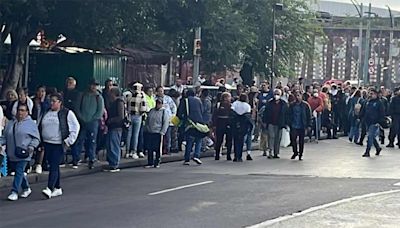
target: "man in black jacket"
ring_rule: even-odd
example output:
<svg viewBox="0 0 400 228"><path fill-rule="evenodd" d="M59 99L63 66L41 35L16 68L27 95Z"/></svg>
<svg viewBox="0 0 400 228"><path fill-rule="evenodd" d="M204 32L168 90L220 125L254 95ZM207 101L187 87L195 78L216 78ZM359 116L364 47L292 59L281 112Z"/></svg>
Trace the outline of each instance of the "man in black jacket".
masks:
<svg viewBox="0 0 400 228"><path fill-rule="evenodd" d="M281 99L282 91L278 89L274 89L274 98L269 101L266 105L263 118L263 123L264 127L267 127L269 136L268 141L269 139L269 159L274 158L279 158L279 154L281 138L282 134L282 128L286 127L286 117L288 106L286 102ZM274 153L274 156L271 155L272 149Z"/></svg>
<svg viewBox="0 0 400 228"><path fill-rule="evenodd" d="M362 116L364 116L366 125L368 130L368 136L367 147L363 157L370 157L370 151L373 144L376 149L376 155L379 156L382 149L376 139L379 133L379 124L383 121L385 116L384 107L381 101L378 97L378 93L375 89L371 89L369 93L370 98L368 102L366 103L365 107L362 111Z"/></svg>
<svg viewBox="0 0 400 228"><path fill-rule="evenodd" d="M109 96L110 100L108 114L108 118L106 124L108 128L107 139L107 160L109 164L109 168L105 171L118 172L119 170L118 166L120 161L121 151L120 145L122 133L123 122L125 114L125 109L124 111L125 104L124 100L120 96L120 90L116 87L112 87L109 91Z"/></svg>
<svg viewBox="0 0 400 228"><path fill-rule="evenodd" d="M291 144L293 149L293 155L290 159L295 159L298 155L301 161L304 149L304 141L305 133L306 129L310 127L311 123L311 109L307 102L302 101L302 94L297 90L295 94L296 102L292 103L289 108L287 120L290 127ZM297 148L297 138L299 138L299 148Z"/></svg>
<svg viewBox="0 0 400 228"><path fill-rule="evenodd" d="M394 92L394 96L391 100L389 108L389 113L387 114L390 114L392 118L392 125L390 129L389 138L389 144L386 146L389 148L393 148L394 146L394 142L396 135L398 139L399 142L400 134L400 88L396 88Z"/></svg>

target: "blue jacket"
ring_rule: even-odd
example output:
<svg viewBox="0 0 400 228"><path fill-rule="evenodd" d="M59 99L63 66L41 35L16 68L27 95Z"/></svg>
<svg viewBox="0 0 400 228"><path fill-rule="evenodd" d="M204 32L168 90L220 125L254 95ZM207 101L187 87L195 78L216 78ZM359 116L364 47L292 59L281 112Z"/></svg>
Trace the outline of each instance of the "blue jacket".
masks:
<svg viewBox="0 0 400 228"><path fill-rule="evenodd" d="M185 120L188 118L194 122L197 123L207 124L206 123L203 118L203 106L201 101L200 98L196 97L189 97L185 99L182 99L178 108L178 112L177 116L181 119ZM187 111L186 103L188 103L189 107ZM189 111L189 113L186 112Z"/></svg>
<svg viewBox="0 0 400 228"><path fill-rule="evenodd" d="M366 102L365 107L365 108L362 109L362 115L364 118L365 122L367 125L368 126L372 125L377 124L383 121L385 116L385 112L384 107L380 99L376 99Z"/></svg>
<svg viewBox="0 0 400 228"><path fill-rule="evenodd" d="M5 129L4 134L6 146L6 150L9 160L14 162L23 161L31 161L31 156L25 159L20 159L15 156L15 149L17 146L26 149L34 149L39 145L40 141L40 136L39 132L38 127L34 121L33 121L29 115L25 119L19 122L15 119L8 122ZM14 123L15 125L15 137L14 134Z"/></svg>

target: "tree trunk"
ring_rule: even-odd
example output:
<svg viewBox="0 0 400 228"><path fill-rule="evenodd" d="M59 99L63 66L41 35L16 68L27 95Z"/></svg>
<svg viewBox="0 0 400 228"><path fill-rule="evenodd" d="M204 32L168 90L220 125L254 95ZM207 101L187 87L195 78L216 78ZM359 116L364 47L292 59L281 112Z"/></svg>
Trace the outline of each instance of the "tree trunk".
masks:
<svg viewBox="0 0 400 228"><path fill-rule="evenodd" d="M16 90L18 83L21 79L24 72L25 54L27 48L29 44L29 40L27 32L27 27L22 25L23 26L15 26L15 29L12 29L10 33L11 37L11 46L9 63L4 79L1 92L1 97L4 98L8 90Z"/></svg>

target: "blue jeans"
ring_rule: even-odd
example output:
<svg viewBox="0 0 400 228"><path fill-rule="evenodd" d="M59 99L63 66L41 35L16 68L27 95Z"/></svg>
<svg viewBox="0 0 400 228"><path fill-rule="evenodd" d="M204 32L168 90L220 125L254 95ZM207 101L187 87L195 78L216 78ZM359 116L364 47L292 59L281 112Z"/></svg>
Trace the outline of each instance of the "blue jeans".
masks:
<svg viewBox="0 0 400 228"><path fill-rule="evenodd" d="M82 123L76 147L77 148L73 148L75 156L75 158L80 156L79 155L82 150L83 146L85 146L85 152L87 156L88 156L90 161L94 161L95 159L96 147L97 141L97 137L99 126L99 120L94 120L94 121L87 123Z"/></svg>
<svg viewBox="0 0 400 228"><path fill-rule="evenodd" d="M353 142L358 142L360 134L360 130L359 132L360 126L360 120L356 118L352 117L350 117L350 123L351 127L350 128L349 139L353 140Z"/></svg>
<svg viewBox="0 0 400 228"><path fill-rule="evenodd" d="M26 190L30 188L29 183L27 178L24 174L24 171L28 163L28 161L19 161L17 162L13 162L15 167L15 174L13 182L12 191L18 194L20 189L21 186L23 190Z"/></svg>
<svg viewBox="0 0 400 228"><path fill-rule="evenodd" d="M368 128L368 139L367 144L366 153L369 153L372 147L372 145L374 145L376 149L380 148L379 144L376 139L376 138L379 134L379 126L374 125L370 125Z"/></svg>
<svg viewBox="0 0 400 228"><path fill-rule="evenodd" d="M111 168L118 168L120 161L121 154L120 149L120 145L122 134L122 129L112 129L108 131L107 138L107 160Z"/></svg>
<svg viewBox="0 0 400 228"><path fill-rule="evenodd" d="M235 134L234 135L234 149L235 159L241 160L242 158L243 149L245 136L237 133Z"/></svg>
<svg viewBox="0 0 400 228"><path fill-rule="evenodd" d="M142 116L140 115L131 115L131 126L130 126L128 131L126 143L126 147L127 151L130 151L137 152L137 150L139 139L139 135L142 122Z"/></svg>
<svg viewBox="0 0 400 228"><path fill-rule="evenodd" d="M201 149L202 143L202 138L198 137L194 137L189 135L187 135L186 140L187 141L184 158L185 158L185 162L191 161L190 160L190 155L192 151L193 145L195 144L194 154L193 157L196 158L200 158Z"/></svg>
<svg viewBox="0 0 400 228"><path fill-rule="evenodd" d="M246 147L247 151L251 151L252 149L252 136L254 133L255 128L255 124L253 120L251 120L252 126L247 133L245 137L246 137L245 144L246 142Z"/></svg>
<svg viewBox="0 0 400 228"><path fill-rule="evenodd" d="M49 167L48 188L53 191L55 187L56 188L60 188L60 170L59 166L63 157L64 153L63 145L59 144L54 144L44 143L44 148L47 154L47 159L49 166Z"/></svg>

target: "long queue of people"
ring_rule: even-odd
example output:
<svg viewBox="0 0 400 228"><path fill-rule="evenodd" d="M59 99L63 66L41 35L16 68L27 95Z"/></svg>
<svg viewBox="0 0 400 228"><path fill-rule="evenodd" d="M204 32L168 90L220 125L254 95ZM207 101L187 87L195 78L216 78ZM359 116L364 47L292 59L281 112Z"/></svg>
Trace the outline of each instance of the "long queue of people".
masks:
<svg viewBox="0 0 400 228"><path fill-rule="evenodd" d="M0 143L4 145L10 173L14 174L13 186L8 199L15 200L27 197L32 193L25 173L33 166L36 173L42 173L43 169L49 171L48 183L42 192L46 198L56 197L63 194L60 182L60 165L64 160L64 156L67 152L73 157L69 167L75 169L86 161L89 170L95 166L99 149L105 149L109 166L105 171L118 172L121 157L128 159L137 159L147 157L148 162L146 168L159 168L162 156L184 150L184 165L190 165L191 160L198 165L202 164L200 158L201 152L212 147L215 151L215 160L220 160L222 156L222 146L226 146L226 159L235 162L243 162L243 152L247 153L246 160L252 161L252 144L259 142L262 155L270 159L279 159L281 144L291 145L293 152L291 159L303 160L305 138L320 140L323 131L329 139L336 139L339 131L349 137L349 141L362 145L366 135L368 135L367 147L363 157L369 157L372 146L376 146L376 156L382 151L376 138L379 134L382 145L385 139L383 128L390 125L390 119L385 117L390 114L393 120L388 147L394 147L394 138L399 137L400 107L400 94L397 88L393 97L389 91L384 89L378 91L373 88L359 88L346 84L321 85L317 83L303 87L300 83L283 86L279 82L274 88L266 81L257 86L247 86L237 85L236 91L229 91L221 85L217 93L212 94L210 90L198 88L188 89L179 81L166 92L164 87L143 86L140 82L131 83L125 92L111 80L107 80L102 91L98 90L99 83L94 79L90 81L86 90L82 92L76 88L77 81L72 77L67 77L65 90L59 92L39 85L34 97L30 98L25 88L7 92L7 101L2 102L0 111L6 121Z"/></svg>

